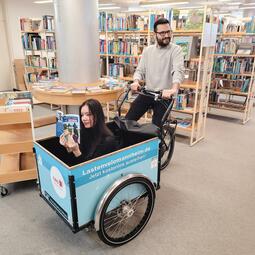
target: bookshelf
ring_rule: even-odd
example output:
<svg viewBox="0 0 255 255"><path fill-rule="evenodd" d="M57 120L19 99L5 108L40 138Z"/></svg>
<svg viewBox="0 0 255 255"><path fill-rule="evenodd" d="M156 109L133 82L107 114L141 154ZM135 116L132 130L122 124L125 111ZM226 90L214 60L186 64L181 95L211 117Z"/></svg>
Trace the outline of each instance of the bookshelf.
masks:
<svg viewBox="0 0 255 255"><path fill-rule="evenodd" d="M249 121L251 117L255 87L254 81L255 59L255 20L253 17L249 19L242 19L237 21L229 20L223 17L219 19L220 24L219 28L215 50L214 59L214 63L211 84L209 103L209 110L217 109L217 113L222 110L223 115L225 111L240 112L240 118L243 124Z"/></svg>
<svg viewBox="0 0 255 255"><path fill-rule="evenodd" d="M37 178L36 166L34 157L33 152L33 142L34 138L31 105L27 104L9 105L5 105L6 99L4 95L6 93L1 93L0 96L0 133L1 137L0 146L0 154L1 158L0 165L0 195L4 196L8 194L8 189L1 185L22 181L29 180ZM19 94L24 92L14 92L12 93Z"/></svg>
<svg viewBox="0 0 255 255"><path fill-rule="evenodd" d="M129 28L123 20L124 19L128 20L129 16L126 14L121 14L121 19L114 18L119 23L114 26L114 21L108 21L109 13L101 13L99 22L100 26L100 55L102 59L101 68L101 75L114 76L121 80L132 81L132 77L144 47L156 42L153 33L153 25L156 19L163 16L171 20L171 25L173 32L173 36L172 41L181 46L185 51L185 76L186 78L182 85L178 96L183 98L181 103L173 109L173 116L180 123L177 128L180 133L190 137L189 144L193 145L204 138L205 134L205 130L207 109L207 104L209 96L209 84L213 60L212 54L215 46L207 47L202 46L202 42L204 38L203 28L206 21L206 17L211 15L210 10L205 7L204 9L195 11L179 10L164 10L135 13L131 15L140 20L139 27L133 27ZM129 39L131 43L130 51L122 50L128 48L127 44ZM191 18L195 15L198 22L194 23ZM110 14L110 18L118 16L120 14ZM114 28L109 29L106 24L110 23ZM110 44L115 42L115 47Z"/></svg>
<svg viewBox="0 0 255 255"><path fill-rule="evenodd" d="M25 77L28 84L31 83L37 82L40 80L44 80L53 79L58 77L57 65L56 54L56 47L54 27L54 20L53 16L46 15L39 19L37 18L20 18L21 39L23 48L25 68Z"/></svg>

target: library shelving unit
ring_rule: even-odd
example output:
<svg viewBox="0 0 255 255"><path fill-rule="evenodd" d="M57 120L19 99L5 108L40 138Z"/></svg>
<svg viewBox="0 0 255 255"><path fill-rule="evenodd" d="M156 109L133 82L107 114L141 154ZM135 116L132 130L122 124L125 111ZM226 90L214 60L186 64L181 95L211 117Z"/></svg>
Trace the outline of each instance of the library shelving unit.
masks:
<svg viewBox="0 0 255 255"><path fill-rule="evenodd" d="M136 13L128 16L125 14L120 18L117 14L101 13L99 22L100 26L100 56L105 59L104 67L101 66L101 74L104 75L117 77L122 80L132 81L132 77L144 47L151 44L155 43L155 39L153 35L153 25L156 19L160 17L165 17L171 20L171 26L173 30L173 36L172 41L182 47L185 54L186 79L182 85L177 99L181 99L181 103L175 105L173 116L179 123L177 128L180 133L190 137L189 145L193 145L204 138L205 134L205 130L208 100L209 96L210 79L213 61L213 57L214 45L207 47L204 36L205 24L210 15L211 10L205 7L204 9L190 12L192 16L187 19L183 15L185 11L171 10L162 10L155 12L150 11L146 12ZM137 26L128 26L128 22L123 21L136 19ZM193 19L201 21L194 23ZM186 16L190 13L186 11Z"/></svg>
<svg viewBox="0 0 255 255"><path fill-rule="evenodd" d="M243 22L242 21L238 23L229 21L229 23L225 21L225 27L219 26L219 30L214 57L214 64L212 76L211 87L209 102L209 110L216 108L216 109L237 112L241 114L242 123L244 124L250 120L252 111L255 88L254 80L255 62L255 49L254 45L255 41L255 21L253 17Z"/></svg>
<svg viewBox="0 0 255 255"><path fill-rule="evenodd" d="M141 54L144 47L148 45L148 41L150 30L148 29L149 21L148 12L143 12L136 14L129 15L124 13L113 13L101 12L99 16L99 20L100 42L99 49L101 60L101 75L112 76L116 77L119 76L123 77L133 73L135 68L137 65Z"/></svg>
<svg viewBox="0 0 255 255"><path fill-rule="evenodd" d="M53 16L45 15L41 19L35 18L20 18L21 37L24 55L25 73L26 80L27 84L37 82L40 80L51 79L58 76L57 68L56 53L56 47L54 27L54 20Z"/></svg>
<svg viewBox="0 0 255 255"><path fill-rule="evenodd" d="M30 105L9 106L5 106L3 100L1 100L0 113L0 154L1 158L0 165L0 196L5 196L8 192L7 188L1 185L12 183L28 180L37 179L36 165L33 153L33 139L34 141L32 114Z"/></svg>

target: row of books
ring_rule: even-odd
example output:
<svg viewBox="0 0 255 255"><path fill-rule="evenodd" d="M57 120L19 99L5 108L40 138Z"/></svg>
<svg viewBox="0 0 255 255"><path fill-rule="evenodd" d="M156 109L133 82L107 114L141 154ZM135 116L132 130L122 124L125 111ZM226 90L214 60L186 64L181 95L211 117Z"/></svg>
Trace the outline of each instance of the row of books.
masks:
<svg viewBox="0 0 255 255"><path fill-rule="evenodd" d="M54 29L54 17L50 15L44 15L42 20L40 19L22 18L20 20L20 25L21 31L38 31L42 30L53 31Z"/></svg>
<svg viewBox="0 0 255 255"><path fill-rule="evenodd" d="M108 13L106 19L106 13L102 11L99 15L99 30L102 31L126 31L131 30L129 31L138 30L147 30L148 28L148 17L144 16L136 15L128 15L130 16Z"/></svg>
<svg viewBox="0 0 255 255"><path fill-rule="evenodd" d="M25 57L25 65L28 66L36 67L49 68L56 69L57 67L56 58L51 58L41 57L37 55L30 55Z"/></svg>
<svg viewBox="0 0 255 255"><path fill-rule="evenodd" d="M253 59L249 58L243 58L241 59L237 58L233 59L228 57L226 58L221 57L217 57L214 59L213 72L217 72L224 73L234 74L251 73L252 71L253 63Z"/></svg>
<svg viewBox="0 0 255 255"><path fill-rule="evenodd" d="M108 41L108 50L109 54L126 55L132 55L136 56L142 52L140 52L138 51L139 47L138 46L138 42L134 40L129 40L131 41L125 40L126 41L119 40L117 41Z"/></svg>
<svg viewBox="0 0 255 255"><path fill-rule="evenodd" d="M191 89L180 89L176 97L174 104L174 109L179 110L192 109L194 107L195 97L195 92Z"/></svg>
<svg viewBox="0 0 255 255"><path fill-rule="evenodd" d="M35 33L27 33L23 35L22 36L22 40L23 48L27 50L56 50L56 44L54 36L46 36L44 40L39 34Z"/></svg>
<svg viewBox="0 0 255 255"><path fill-rule="evenodd" d="M252 16L249 21L243 22L242 21L236 22L236 19L235 22L229 22L229 20L227 18L223 17L218 18L218 32L221 33L236 33L240 32L249 33L255 33L255 17L253 16Z"/></svg>
<svg viewBox="0 0 255 255"><path fill-rule="evenodd" d="M235 79L219 78L215 78L214 80L213 78L211 85L211 89L217 91L222 90L226 91L227 90L247 93L249 89L250 82L250 78L245 78L239 79L241 78Z"/></svg>
<svg viewBox="0 0 255 255"><path fill-rule="evenodd" d="M114 64L109 64L109 76L117 77L121 76L122 78L124 75L124 66L122 64L118 64L112 63Z"/></svg>
<svg viewBox="0 0 255 255"><path fill-rule="evenodd" d="M138 41L134 40L124 40L118 39L120 40L112 40L108 41L108 54L127 55L132 55L136 56L141 53L143 47L142 46L138 46ZM106 51L106 41L104 40L100 40L100 53L105 53Z"/></svg>
<svg viewBox="0 0 255 255"><path fill-rule="evenodd" d="M42 25L41 20L36 19L22 18L20 20L20 25L21 31L37 31L41 29L42 29Z"/></svg>
<svg viewBox="0 0 255 255"><path fill-rule="evenodd" d="M172 10L173 9L169 9L167 10L159 12L161 13L154 14L150 14L150 26L149 24L150 31L153 31L154 29L154 23L160 18L165 18L169 20L169 21L171 20Z"/></svg>
<svg viewBox="0 0 255 255"><path fill-rule="evenodd" d="M27 72L26 75L26 80L31 83L33 83L49 79L54 80L58 78L58 73L57 71L41 70L39 73L38 71L32 72Z"/></svg>
<svg viewBox="0 0 255 255"><path fill-rule="evenodd" d="M254 37L250 37L249 41L246 36L242 38L233 38L225 39L227 38L222 39L222 38L217 40L216 45L215 51L216 53L225 54L236 54L249 55L253 53L254 51L253 42L254 44Z"/></svg>

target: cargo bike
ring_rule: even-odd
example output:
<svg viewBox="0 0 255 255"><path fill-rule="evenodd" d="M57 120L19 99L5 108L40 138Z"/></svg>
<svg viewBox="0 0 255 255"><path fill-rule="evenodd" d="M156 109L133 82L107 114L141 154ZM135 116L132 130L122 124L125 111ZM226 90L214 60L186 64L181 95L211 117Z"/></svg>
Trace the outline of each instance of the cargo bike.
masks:
<svg viewBox="0 0 255 255"><path fill-rule="evenodd" d="M108 127L111 129L120 145L119 150L74 166L70 165L67 160L65 148L59 145L58 137L53 137L38 141L34 143L34 148L36 155L40 192L41 197L48 203L75 233L83 229L95 229L103 242L111 246L117 246L125 244L137 236L141 232L148 222L152 214L155 201L155 191L160 187L160 171L162 154L169 154L162 142L163 135L159 137L160 129L152 124L146 124L145 126L117 117L115 121L107 123ZM171 127L172 136L176 127ZM169 105L169 112L170 112L172 105ZM166 126L162 132L166 133ZM160 149L164 147L164 153Z"/></svg>

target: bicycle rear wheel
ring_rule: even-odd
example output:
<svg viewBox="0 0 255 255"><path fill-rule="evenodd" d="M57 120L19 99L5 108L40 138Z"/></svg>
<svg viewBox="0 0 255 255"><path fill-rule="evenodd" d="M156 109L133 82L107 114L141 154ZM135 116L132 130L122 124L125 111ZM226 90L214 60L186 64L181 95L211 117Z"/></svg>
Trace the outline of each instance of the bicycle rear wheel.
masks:
<svg viewBox="0 0 255 255"><path fill-rule="evenodd" d="M145 178L141 177L134 177L129 179L128 179L115 188L110 195L103 206L102 212L100 218L98 235L103 242L111 246L117 246L125 244L137 236L143 229L149 220L154 207L155 197L155 190L153 184Z"/></svg>
<svg viewBox="0 0 255 255"><path fill-rule="evenodd" d="M160 170L162 170L166 168L170 162L174 151L175 143L175 136L174 127L173 129L170 125L166 125L163 127L162 136L163 139L160 150L161 162Z"/></svg>

